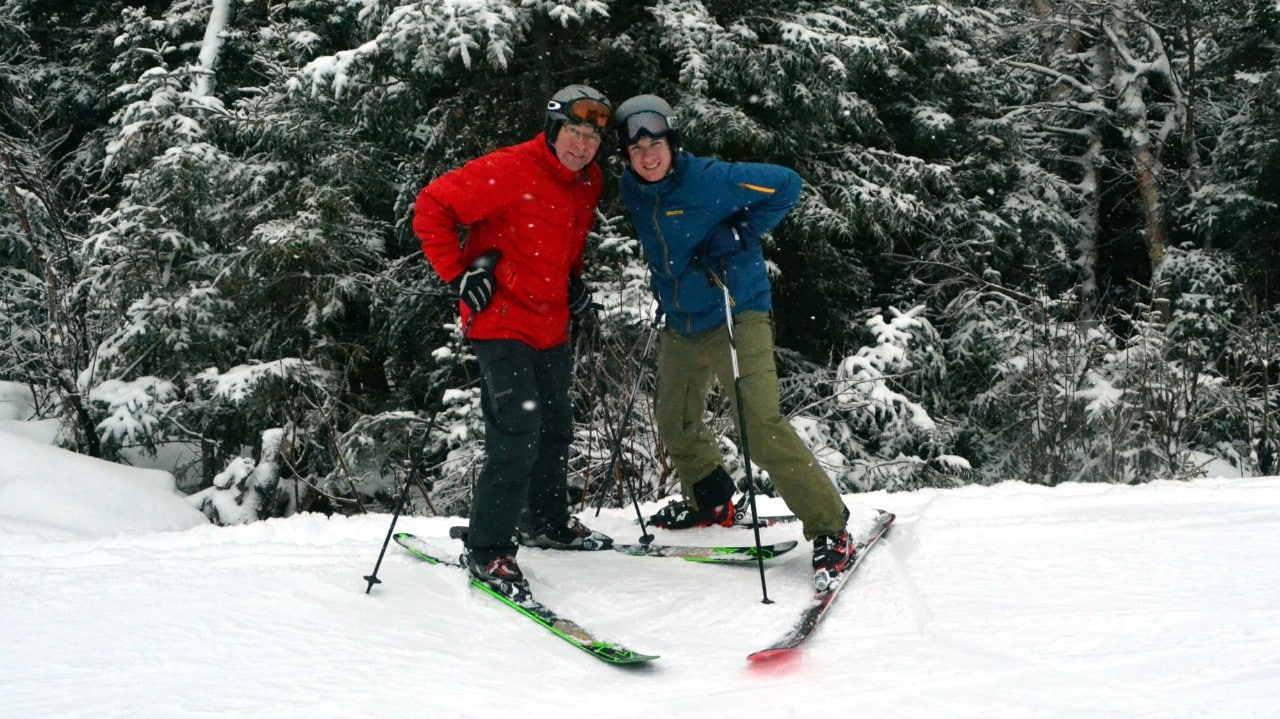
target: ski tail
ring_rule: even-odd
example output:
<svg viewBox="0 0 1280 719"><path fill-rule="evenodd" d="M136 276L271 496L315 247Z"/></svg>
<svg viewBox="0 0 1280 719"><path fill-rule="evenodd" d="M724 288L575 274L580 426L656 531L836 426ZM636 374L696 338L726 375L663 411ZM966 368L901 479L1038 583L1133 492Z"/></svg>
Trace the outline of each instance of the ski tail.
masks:
<svg viewBox="0 0 1280 719"><path fill-rule="evenodd" d="M782 555L798 546L798 542L790 540L777 543L762 545L758 554L754 545L736 546L719 546L615 544L613 550L629 555L679 558L688 561L712 564L743 564L756 565L757 556L767 561Z"/></svg>

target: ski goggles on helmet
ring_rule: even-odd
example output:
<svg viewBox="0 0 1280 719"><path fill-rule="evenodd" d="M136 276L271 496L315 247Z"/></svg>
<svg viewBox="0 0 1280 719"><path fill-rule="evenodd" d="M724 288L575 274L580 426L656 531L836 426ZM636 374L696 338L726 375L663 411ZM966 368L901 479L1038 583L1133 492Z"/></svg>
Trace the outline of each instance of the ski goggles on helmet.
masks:
<svg viewBox="0 0 1280 719"><path fill-rule="evenodd" d="M603 133L610 123L612 114L608 105L595 99L587 98L579 98L568 103L567 105L556 100L550 100L547 107L549 111L563 114L569 121L588 124Z"/></svg>
<svg viewBox="0 0 1280 719"><path fill-rule="evenodd" d="M668 118L653 111L645 111L629 115L623 124L626 145L633 144L643 136L647 136L655 139L663 137L672 131L675 118Z"/></svg>

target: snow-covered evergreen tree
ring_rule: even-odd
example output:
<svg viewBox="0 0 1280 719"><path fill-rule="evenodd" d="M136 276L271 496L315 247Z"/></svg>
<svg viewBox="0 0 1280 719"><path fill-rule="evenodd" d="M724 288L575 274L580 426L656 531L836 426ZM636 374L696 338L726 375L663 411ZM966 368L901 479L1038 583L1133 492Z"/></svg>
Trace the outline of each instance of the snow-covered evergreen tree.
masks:
<svg viewBox="0 0 1280 719"><path fill-rule="evenodd" d="M102 30L93 24L117 6L108 2L77 15L74 5L51 11L37 3L11 2L0 9L0 167L0 196L4 210L0 225L0 326L6 338L0 357L0 375L29 383L41 397L57 397L51 411L64 419L65 443L93 456L104 455L83 377L93 366L95 343L100 339L102 311L88 299L81 251L92 207L100 203L100 145L95 141L94 118L102 95L96 85Z"/></svg>
<svg viewBox="0 0 1280 719"><path fill-rule="evenodd" d="M493 148L528 139L542 128L546 98L569 82L592 83L615 100L651 91L668 97L682 114L684 147L732 160L780 162L805 178L801 204L766 242L773 267L783 407L840 484L859 489L1005 479L1134 481L1192 471L1205 454L1229 458L1244 471L1267 471L1277 451L1273 226L1280 206L1280 82L1275 71L1280 12L1270 0L1159 3L1152 0L944 2L619 2L611 0L428 2L38 2L16 0L0 7L0 378L28 382L64 419L68 444L104 456L178 440L202 447L203 474L186 482L223 521L310 508L349 512L388 507L408 485L412 510L462 512L483 444L473 362L456 335L456 302L428 269L409 226L413 198L429 180ZM675 486L651 424L651 316L644 264L616 196L617 161L606 147L607 190L589 246L586 275L604 309L596 329L576 333L574 484L587 502L608 483L607 502L628 502L627 485L648 499ZM722 400L708 406L731 468L742 474Z"/></svg>

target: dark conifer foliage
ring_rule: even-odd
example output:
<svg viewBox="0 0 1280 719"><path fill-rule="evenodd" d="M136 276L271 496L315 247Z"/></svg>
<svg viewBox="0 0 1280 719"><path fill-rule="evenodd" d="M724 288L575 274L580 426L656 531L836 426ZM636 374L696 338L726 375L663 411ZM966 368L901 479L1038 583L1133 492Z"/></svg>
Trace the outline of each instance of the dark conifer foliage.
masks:
<svg viewBox="0 0 1280 719"><path fill-rule="evenodd" d="M1242 472L1271 472L1276 451L1276 309L1280 259L1273 242L1280 211L1280 12L1271 0L1192 2L1138 0L946 2L479 1L9 2L0 7L0 380L31 384L70 448L121 461L157 461L183 446L194 462L171 468L210 516L227 523L306 509L347 512L386 507L399 487L414 486L411 510L464 512L483 434L471 357L456 335L456 304L423 260L410 226L413 198L430 179L487 151L530 138L543 128L545 100L563 84L589 83L619 102L636 93L660 93L678 109L686 149L731 160L784 163L806 181L800 205L765 243L771 261L784 405L844 491L998 481L1134 481L1193 475L1209 458L1231 462ZM597 332L576 337L579 435L571 462L582 501L629 502L629 486L648 500L676 486L650 422L651 341L645 267L615 195L620 159L605 145L606 190L587 258L587 276L607 312ZM723 403L712 403L731 469L743 476Z"/></svg>

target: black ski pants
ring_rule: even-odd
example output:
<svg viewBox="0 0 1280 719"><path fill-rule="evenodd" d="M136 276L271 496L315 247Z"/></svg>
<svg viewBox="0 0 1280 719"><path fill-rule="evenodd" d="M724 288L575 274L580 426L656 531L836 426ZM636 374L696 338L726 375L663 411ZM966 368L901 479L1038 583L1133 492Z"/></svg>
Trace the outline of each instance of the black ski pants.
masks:
<svg viewBox="0 0 1280 719"><path fill-rule="evenodd" d="M546 350L537 350L522 342L510 340L477 340L472 343L482 374L482 403L485 426L485 461L473 493L469 532L469 548L477 561L486 562L499 555L514 556L518 547L517 530L523 520L533 529L546 524L566 524L569 520L567 485L568 450L572 439L572 410L569 393L572 371L572 351L569 342Z"/></svg>

